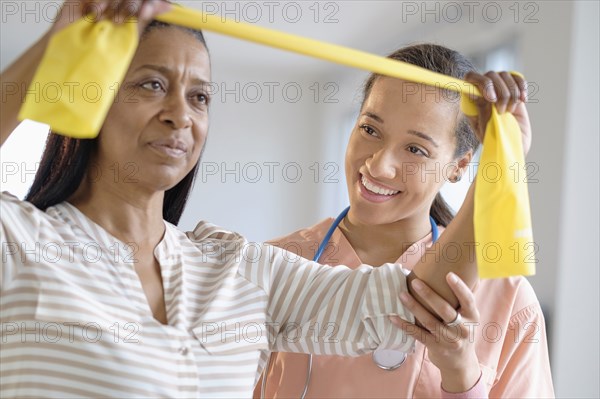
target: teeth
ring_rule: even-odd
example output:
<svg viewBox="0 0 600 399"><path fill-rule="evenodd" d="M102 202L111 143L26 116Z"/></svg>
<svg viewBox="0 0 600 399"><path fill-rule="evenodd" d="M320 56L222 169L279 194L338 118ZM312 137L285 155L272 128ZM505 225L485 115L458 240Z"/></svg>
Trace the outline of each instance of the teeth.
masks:
<svg viewBox="0 0 600 399"><path fill-rule="evenodd" d="M388 195L388 196L397 194L400 191L397 191L391 190L374 185L370 182L363 176L362 175L361 181L364 186L370 191L376 194L383 195Z"/></svg>

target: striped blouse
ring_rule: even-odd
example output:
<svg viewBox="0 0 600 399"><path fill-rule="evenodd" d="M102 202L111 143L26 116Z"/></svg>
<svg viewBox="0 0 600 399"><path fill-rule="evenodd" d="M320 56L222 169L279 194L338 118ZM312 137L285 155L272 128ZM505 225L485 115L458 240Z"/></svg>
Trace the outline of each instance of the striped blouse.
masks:
<svg viewBox="0 0 600 399"><path fill-rule="evenodd" d="M44 211L3 192L0 197L2 262L0 277L0 397L194 397L249 398L269 351L280 351L357 356L381 347L410 351L415 343L389 322L387 315L398 315L409 321L414 320L397 299L398 293L406 289L406 282L401 265L388 264L375 269L365 265L355 269L322 266L273 246L249 242L239 235L204 222L199 223L193 232L184 233L166 221L166 234L153 252L161 267L168 324L164 325L154 319L135 269L135 247L118 240L66 201Z"/></svg>

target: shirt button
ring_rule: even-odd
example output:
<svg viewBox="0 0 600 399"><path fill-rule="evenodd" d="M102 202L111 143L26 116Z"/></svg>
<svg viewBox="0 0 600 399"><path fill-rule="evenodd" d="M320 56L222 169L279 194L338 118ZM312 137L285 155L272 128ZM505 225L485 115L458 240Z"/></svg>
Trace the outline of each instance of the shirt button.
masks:
<svg viewBox="0 0 600 399"><path fill-rule="evenodd" d="M187 355L189 350L188 351L188 347L184 346L183 346L179 348L179 352L182 356L186 356Z"/></svg>

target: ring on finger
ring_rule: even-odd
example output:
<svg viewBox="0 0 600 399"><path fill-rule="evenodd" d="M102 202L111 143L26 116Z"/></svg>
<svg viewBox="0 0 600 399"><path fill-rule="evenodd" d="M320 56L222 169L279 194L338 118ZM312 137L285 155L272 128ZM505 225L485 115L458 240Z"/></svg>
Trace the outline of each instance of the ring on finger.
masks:
<svg viewBox="0 0 600 399"><path fill-rule="evenodd" d="M462 316L459 311L458 313L457 311L455 319L448 323L446 323L446 326L449 327L453 327L462 324Z"/></svg>

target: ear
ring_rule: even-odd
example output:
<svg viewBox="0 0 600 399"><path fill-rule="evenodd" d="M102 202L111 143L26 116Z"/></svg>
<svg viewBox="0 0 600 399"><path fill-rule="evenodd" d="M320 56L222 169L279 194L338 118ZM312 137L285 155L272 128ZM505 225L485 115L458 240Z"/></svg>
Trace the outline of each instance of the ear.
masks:
<svg viewBox="0 0 600 399"><path fill-rule="evenodd" d="M466 153L456 160L456 169L453 174L451 178L451 182L456 182L460 181L462 177L466 172L466 170L473 157L473 150L471 149L466 152Z"/></svg>
<svg viewBox="0 0 600 399"><path fill-rule="evenodd" d="M458 160L458 169L460 169L460 171L464 173L465 172L468 165L471 161L473 156L473 151L474 150L470 149L459 159Z"/></svg>

